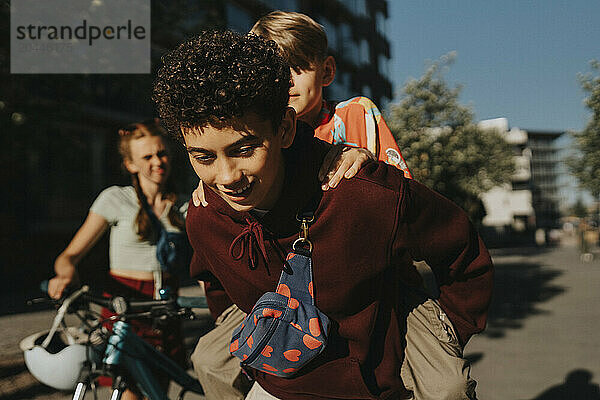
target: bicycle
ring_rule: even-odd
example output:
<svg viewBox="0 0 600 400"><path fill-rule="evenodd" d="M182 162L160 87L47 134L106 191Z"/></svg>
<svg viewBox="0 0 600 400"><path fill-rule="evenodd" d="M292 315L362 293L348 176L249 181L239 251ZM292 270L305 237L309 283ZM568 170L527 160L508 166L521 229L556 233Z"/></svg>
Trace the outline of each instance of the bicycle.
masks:
<svg viewBox="0 0 600 400"><path fill-rule="evenodd" d="M73 400L83 400L88 390L92 389L95 400L97 400L96 381L98 377L105 376L112 378L111 400L120 400L124 391L133 386L133 381L144 396L151 400L169 400L167 393L155 378L155 372L160 372L182 386L177 399L182 400L186 392L205 394L199 382L176 363L147 343L131 331L129 322L135 319L152 318L155 322L171 318L195 318L191 308L207 308L206 299L202 297L169 297L163 289L161 294L162 300L128 300L120 296L108 298L92 294L88 286L84 286L56 302L60 305L50 331L46 334L34 334L20 342L28 369L39 380L58 389L74 388ZM111 310L115 315L103 321L98 318L98 313L89 308L91 303ZM64 321L65 314L75 314L81 322L81 328L67 327ZM65 368L55 375L60 379L52 381L50 376L53 372L52 362L55 368ZM109 320L113 321L112 329L107 329L103 323ZM78 373L69 373L68 368L80 368ZM62 327L62 342L56 332ZM44 288L47 293L47 280Z"/></svg>

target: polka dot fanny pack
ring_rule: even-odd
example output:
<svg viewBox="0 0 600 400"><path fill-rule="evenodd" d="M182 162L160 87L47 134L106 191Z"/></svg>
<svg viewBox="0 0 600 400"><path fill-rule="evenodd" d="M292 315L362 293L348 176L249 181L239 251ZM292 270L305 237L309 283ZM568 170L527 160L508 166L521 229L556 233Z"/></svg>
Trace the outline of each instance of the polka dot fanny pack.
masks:
<svg viewBox="0 0 600 400"><path fill-rule="evenodd" d="M283 269L276 291L263 294L241 325L234 330L230 346L230 352L241 360L242 368L250 367L279 377L292 377L305 365L325 349L330 321L314 304L311 252L301 248L289 253L286 259L289 267Z"/></svg>

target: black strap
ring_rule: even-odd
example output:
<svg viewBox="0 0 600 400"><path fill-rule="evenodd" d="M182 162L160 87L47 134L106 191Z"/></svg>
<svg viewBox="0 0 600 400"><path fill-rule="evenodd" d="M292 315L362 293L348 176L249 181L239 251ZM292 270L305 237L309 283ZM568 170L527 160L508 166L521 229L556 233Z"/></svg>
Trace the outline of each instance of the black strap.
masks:
<svg viewBox="0 0 600 400"><path fill-rule="evenodd" d="M142 204L142 206L148 214L150 218L156 232L158 238L163 230L165 230L165 229L163 225L150 206L145 199L143 199Z"/></svg>
<svg viewBox="0 0 600 400"><path fill-rule="evenodd" d="M295 241L292 247L292 252L310 258L311 256L313 245L309 238L309 227L314 221L314 215L322 197L322 192L319 191L309 199L302 209L298 211L296 218L300 225L299 239Z"/></svg>
<svg viewBox="0 0 600 400"><path fill-rule="evenodd" d="M322 196L322 192L318 191L315 195L311 196L311 197L307 202L297 213L297 217L301 219L304 218L311 219L309 218L314 217L314 214L320 203Z"/></svg>

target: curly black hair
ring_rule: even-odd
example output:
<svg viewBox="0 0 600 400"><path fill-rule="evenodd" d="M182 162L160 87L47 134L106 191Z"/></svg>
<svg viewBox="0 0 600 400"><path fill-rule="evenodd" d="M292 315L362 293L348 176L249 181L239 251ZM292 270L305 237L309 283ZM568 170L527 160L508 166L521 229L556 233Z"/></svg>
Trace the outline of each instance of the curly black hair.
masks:
<svg viewBox="0 0 600 400"><path fill-rule="evenodd" d="M182 141L181 128L187 129L225 123L251 112L272 122L274 127L278 126L282 119L288 103L291 83L290 68L279 52L276 44L253 34L242 35L228 31L207 31L189 39L162 57L162 65L154 82L153 95L162 122L172 136Z"/></svg>

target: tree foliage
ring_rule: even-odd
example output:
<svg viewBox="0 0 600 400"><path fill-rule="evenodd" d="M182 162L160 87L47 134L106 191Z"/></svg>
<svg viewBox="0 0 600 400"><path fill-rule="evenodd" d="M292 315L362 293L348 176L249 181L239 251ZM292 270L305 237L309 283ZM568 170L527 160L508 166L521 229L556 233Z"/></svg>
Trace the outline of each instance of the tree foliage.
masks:
<svg viewBox="0 0 600 400"><path fill-rule="evenodd" d="M508 182L514 170L514 164L511 148L497 131L480 130L473 121L474 116L470 108L460 104L458 98L461 90L460 86L452 88L445 82L443 72L453 61L455 55L451 53L430 65L421 78L409 80L403 89L401 100L398 104L391 105L387 120L410 169L417 180L448 197L466 210L473 221L479 223L485 214L479 195L495 186Z"/></svg>
<svg viewBox="0 0 600 400"><path fill-rule="evenodd" d="M588 212L586 207L581 198L578 198L574 205L572 206L570 211L572 215L573 215L579 218L583 218L587 216Z"/></svg>
<svg viewBox="0 0 600 400"><path fill-rule="evenodd" d="M569 161L569 167L578 180L581 186L590 191L595 198L600 197L600 63L596 60L591 62L592 68L596 74L579 75L579 79L582 89L589 95L583 102L590 111L593 114L582 132L573 133L575 140L575 146L579 153L579 155Z"/></svg>

